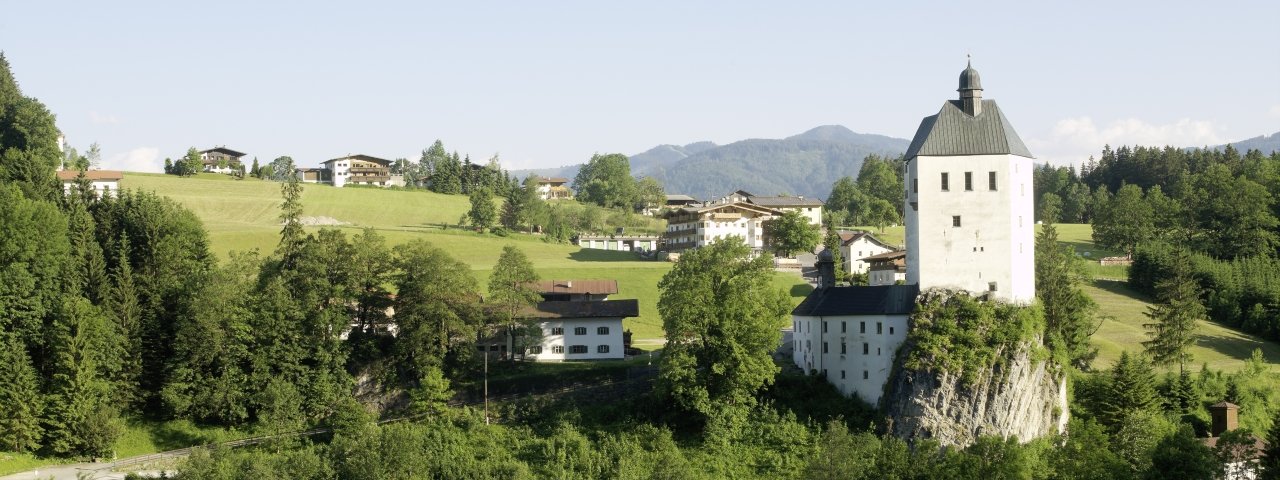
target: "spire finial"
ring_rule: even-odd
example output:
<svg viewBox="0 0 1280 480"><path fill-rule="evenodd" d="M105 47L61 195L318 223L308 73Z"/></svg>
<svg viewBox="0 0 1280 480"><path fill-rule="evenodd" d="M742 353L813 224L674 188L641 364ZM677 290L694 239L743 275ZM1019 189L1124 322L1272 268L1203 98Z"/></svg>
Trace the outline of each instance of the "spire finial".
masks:
<svg viewBox="0 0 1280 480"><path fill-rule="evenodd" d="M967 60L967 67L970 67L971 69L971 54L966 54Z"/></svg>

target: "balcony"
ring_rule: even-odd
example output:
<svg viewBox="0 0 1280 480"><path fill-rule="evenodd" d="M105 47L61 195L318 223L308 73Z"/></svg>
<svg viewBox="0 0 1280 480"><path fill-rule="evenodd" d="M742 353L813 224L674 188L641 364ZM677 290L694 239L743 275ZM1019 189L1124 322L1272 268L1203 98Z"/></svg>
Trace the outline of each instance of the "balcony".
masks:
<svg viewBox="0 0 1280 480"><path fill-rule="evenodd" d="M351 175L365 175L386 176L390 175L389 168L359 167L352 167L348 170Z"/></svg>
<svg viewBox="0 0 1280 480"><path fill-rule="evenodd" d="M345 182L352 183L373 183L386 182L390 180L390 176L380 175L352 175L347 178Z"/></svg>

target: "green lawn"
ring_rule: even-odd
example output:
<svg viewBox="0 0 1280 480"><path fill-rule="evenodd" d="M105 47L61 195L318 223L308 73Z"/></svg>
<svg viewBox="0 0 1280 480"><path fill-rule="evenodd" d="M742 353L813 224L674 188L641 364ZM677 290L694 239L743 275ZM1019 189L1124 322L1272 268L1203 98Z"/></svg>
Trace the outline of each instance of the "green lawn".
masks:
<svg viewBox="0 0 1280 480"><path fill-rule="evenodd" d="M576 246L543 242L539 235L514 234L504 237L441 226L455 223L469 208L469 198L462 195L445 195L415 190L389 190L366 188L338 188L307 183L302 199L305 217L330 217L352 225L339 227L349 235L358 234L365 227L375 228L392 246L416 239L427 240L472 267L475 276L485 289L490 271L505 245L516 245L526 253L544 279L618 279L620 292L611 298L640 300L640 317L624 321L624 327L631 330L638 347L658 347L663 334L657 310L658 282L672 267L669 262L640 260L636 255L625 252L583 249ZM279 224L280 183L250 179L237 181L226 175L206 174L183 178L170 175L128 173L121 187L154 192L171 198L193 211L204 222L214 253L223 258L231 251L257 249L265 254L273 250L278 242ZM797 305L809 290L796 275L778 273L774 284L791 293Z"/></svg>
<svg viewBox="0 0 1280 480"><path fill-rule="evenodd" d="M130 418L126 420L124 433L115 445L116 458L123 458L146 454L238 439L253 435L250 431L229 430L219 427L200 426L186 420L177 420L162 422ZM47 465L75 464L76 460L56 457L39 457L29 454L20 454L8 452L0 452L0 476L34 469Z"/></svg>

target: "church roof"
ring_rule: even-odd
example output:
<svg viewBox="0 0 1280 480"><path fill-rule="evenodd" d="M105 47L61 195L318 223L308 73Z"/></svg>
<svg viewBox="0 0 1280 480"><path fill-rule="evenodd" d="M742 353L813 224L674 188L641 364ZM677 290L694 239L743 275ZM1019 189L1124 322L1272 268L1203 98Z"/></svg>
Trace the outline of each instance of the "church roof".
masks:
<svg viewBox="0 0 1280 480"><path fill-rule="evenodd" d="M918 292L918 285L895 285L832 287L815 289L793 310L792 315L809 316L862 315L899 314L909 314L913 310Z"/></svg>
<svg viewBox="0 0 1280 480"><path fill-rule="evenodd" d="M919 156L943 156L1011 154L1029 158L1034 158L1011 124L993 100L982 100L981 114L970 116L962 110L961 101L953 100L945 102L939 114L924 118L906 154L907 160Z"/></svg>

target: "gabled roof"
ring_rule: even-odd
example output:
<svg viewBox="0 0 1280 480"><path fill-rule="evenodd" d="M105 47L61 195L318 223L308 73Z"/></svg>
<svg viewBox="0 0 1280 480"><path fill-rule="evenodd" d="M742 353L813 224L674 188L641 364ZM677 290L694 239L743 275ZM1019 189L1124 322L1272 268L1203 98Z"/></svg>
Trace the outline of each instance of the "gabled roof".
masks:
<svg viewBox="0 0 1280 480"><path fill-rule="evenodd" d="M759 205L773 208L786 207L802 207L817 206L819 207L825 205L822 201L812 198L797 197L789 196L752 196L748 198L748 202Z"/></svg>
<svg viewBox="0 0 1280 480"><path fill-rule="evenodd" d="M839 234L842 241L842 246L847 246L859 240L864 239L874 244L890 250L895 250L897 247L888 244L882 241L870 233L866 232L846 232L842 232Z"/></svg>
<svg viewBox="0 0 1280 480"><path fill-rule="evenodd" d="M677 201L682 202L697 202L697 199L693 197L688 195L678 194L670 194L665 196L667 202L673 202Z"/></svg>
<svg viewBox="0 0 1280 480"><path fill-rule="evenodd" d="M325 164L336 161L343 160L349 160L347 159L366 161L377 163L389 166L393 161L362 154L356 154L354 155L349 155L324 161Z"/></svg>
<svg viewBox="0 0 1280 480"><path fill-rule="evenodd" d="M540 294L618 294L617 280L540 280L533 286Z"/></svg>
<svg viewBox="0 0 1280 480"><path fill-rule="evenodd" d="M552 177L548 178L544 177L538 177L537 183L541 184L562 183L567 183L570 181L566 178L562 177Z"/></svg>
<svg viewBox="0 0 1280 480"><path fill-rule="evenodd" d="M759 205L751 204L747 202L734 202L730 203L721 203L704 206L695 206L685 207L668 212L667 215L671 215L677 213L703 213L720 209L731 207L754 211L762 214L777 215L782 213L774 209Z"/></svg>
<svg viewBox="0 0 1280 480"><path fill-rule="evenodd" d="M866 261L889 260L895 260L899 258L905 258L906 254L906 250L901 250L897 251L892 251L870 256L862 258L861 260Z"/></svg>
<svg viewBox="0 0 1280 480"><path fill-rule="evenodd" d="M101 170L87 170L84 174L88 180L121 180L123 177L123 173L119 171ZM80 174L80 170L63 170L57 172L57 177L63 182L75 181Z"/></svg>
<svg viewBox="0 0 1280 480"><path fill-rule="evenodd" d="M206 153L217 152L225 154L232 157L238 158L247 154L240 152L224 147L216 147L211 149L201 151L198 153Z"/></svg>
<svg viewBox="0 0 1280 480"><path fill-rule="evenodd" d="M538 303L535 309L527 309L522 312L524 316L531 318L546 319L600 318L621 317L638 317L638 300L632 299L624 299L622 300L596 301L547 301Z"/></svg>
<svg viewBox="0 0 1280 480"><path fill-rule="evenodd" d="M924 118L904 157L909 160L918 156L945 156L1010 154L1030 158L1034 158L1001 111L994 100L982 100L981 114L970 116L963 111L959 99L945 102L939 114Z"/></svg>
<svg viewBox="0 0 1280 480"><path fill-rule="evenodd" d="M792 315L809 316L866 315L893 315L908 314L912 312L918 292L918 285L882 285L880 286L856 286L819 288L813 291L792 311Z"/></svg>

